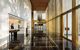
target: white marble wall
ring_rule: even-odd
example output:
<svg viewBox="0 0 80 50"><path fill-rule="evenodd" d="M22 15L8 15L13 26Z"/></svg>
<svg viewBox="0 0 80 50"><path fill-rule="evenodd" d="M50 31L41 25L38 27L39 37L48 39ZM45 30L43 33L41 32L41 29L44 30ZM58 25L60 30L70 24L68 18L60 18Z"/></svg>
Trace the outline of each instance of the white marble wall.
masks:
<svg viewBox="0 0 80 50"><path fill-rule="evenodd" d="M8 42L9 32L9 20L8 22L9 18L9 14L8 13L12 14L16 16L18 16L24 19L25 19L26 23L28 21L32 22L30 21L31 19L31 5L29 0L0 0L0 47ZM29 26L31 27L31 23L29 23ZM31 31L31 28L28 28L30 29ZM28 18L29 18L29 19L28 20Z"/></svg>

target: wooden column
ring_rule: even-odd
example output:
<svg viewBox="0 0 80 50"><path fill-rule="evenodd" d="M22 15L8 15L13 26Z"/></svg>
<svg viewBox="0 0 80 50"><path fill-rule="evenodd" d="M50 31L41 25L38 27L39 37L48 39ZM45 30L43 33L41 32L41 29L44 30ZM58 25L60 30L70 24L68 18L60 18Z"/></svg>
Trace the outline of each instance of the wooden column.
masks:
<svg viewBox="0 0 80 50"><path fill-rule="evenodd" d="M56 4L57 1L55 0L55 17L57 16L57 4L56 6L57 2ZM56 29L57 25L56 27L56 21L57 23L56 19L57 18L53 19L55 20L55 43L56 41L56 34L57 36L56 31L57 33Z"/></svg>
<svg viewBox="0 0 80 50"><path fill-rule="evenodd" d="M62 39L63 35L63 25L64 27L63 22L64 22L63 19L63 15L61 15L60 20L60 39L61 41L60 46L60 50L63 50L63 37ZM62 5L62 1L64 0L60 0L60 4L61 8L60 7L61 10L61 14L63 9L62 7L64 7Z"/></svg>
<svg viewBox="0 0 80 50"><path fill-rule="evenodd" d="M63 37L62 39L63 35L63 25L64 27L63 22L63 16L61 16L60 19L60 38L61 42L60 45L60 49L63 50Z"/></svg>
<svg viewBox="0 0 80 50"><path fill-rule="evenodd" d="M32 31L31 40L31 46L33 46L33 39L34 27L34 21L33 10L32 12L31 23L32 21L31 25L32 29L31 27ZM32 50L32 48L30 49Z"/></svg>
<svg viewBox="0 0 80 50"><path fill-rule="evenodd" d="M76 14L76 10L73 10L72 13L72 50L77 50L78 44L77 45L78 41L78 23ZM76 5L76 0L72 0L72 7L73 9Z"/></svg>
<svg viewBox="0 0 80 50"><path fill-rule="evenodd" d="M32 33L34 33L34 21L33 10L32 12L32 19L31 17L32 23Z"/></svg>
<svg viewBox="0 0 80 50"><path fill-rule="evenodd" d="M49 42L48 42L49 40L49 39L50 33L49 35L50 31L50 30L49 26L50 28L49 24L50 20L49 22L49 16L50 15L49 10L50 10L48 6L48 19L49 23L48 21L48 40L47 42L48 44L47 44L49 47Z"/></svg>

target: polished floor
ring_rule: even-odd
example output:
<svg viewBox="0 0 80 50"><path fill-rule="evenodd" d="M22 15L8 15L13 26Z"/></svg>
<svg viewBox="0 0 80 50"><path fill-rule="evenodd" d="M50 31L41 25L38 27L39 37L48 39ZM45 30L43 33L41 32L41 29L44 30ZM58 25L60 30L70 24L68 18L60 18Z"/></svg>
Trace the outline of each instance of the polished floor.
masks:
<svg viewBox="0 0 80 50"><path fill-rule="evenodd" d="M9 44L9 48L8 46L9 50L23 50L25 48L23 47L24 41L24 34L18 34L17 37L17 41L11 41Z"/></svg>
<svg viewBox="0 0 80 50"><path fill-rule="evenodd" d="M35 33L32 38L32 50L58 50L58 49L55 43L51 41L45 33Z"/></svg>
<svg viewBox="0 0 80 50"><path fill-rule="evenodd" d="M25 46L23 45L24 44L24 35L23 34L18 34L18 38L17 38L18 40L17 41L13 41L9 43L8 50L62 50L62 48L64 48L64 50L66 50L66 47L68 47L69 48L69 50L72 50L72 42L71 41L68 41L65 39L63 40L63 42L61 40L57 38L55 39L54 43L53 41L51 41L45 33L44 35L43 34L34 34L33 37L32 36L31 47L30 46ZM62 43L64 46L62 47ZM66 44L68 42L68 45ZM4 49L4 50L7 50L7 49ZM43 35L43 36L42 36Z"/></svg>

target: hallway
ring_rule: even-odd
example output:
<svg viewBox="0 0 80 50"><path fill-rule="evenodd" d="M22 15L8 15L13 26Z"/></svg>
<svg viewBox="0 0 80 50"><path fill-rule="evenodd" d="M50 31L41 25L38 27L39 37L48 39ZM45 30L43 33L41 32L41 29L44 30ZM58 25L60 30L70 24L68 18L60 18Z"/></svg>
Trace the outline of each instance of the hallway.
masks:
<svg viewBox="0 0 80 50"><path fill-rule="evenodd" d="M80 50L80 0L0 0L0 50Z"/></svg>

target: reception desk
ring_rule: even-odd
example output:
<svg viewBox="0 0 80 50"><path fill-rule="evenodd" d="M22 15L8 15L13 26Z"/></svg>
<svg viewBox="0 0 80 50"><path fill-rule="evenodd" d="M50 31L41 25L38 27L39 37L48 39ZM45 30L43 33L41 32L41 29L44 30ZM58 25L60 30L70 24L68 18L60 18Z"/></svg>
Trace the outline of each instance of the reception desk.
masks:
<svg viewBox="0 0 80 50"><path fill-rule="evenodd" d="M10 29L9 32L11 34L9 39L12 41L16 41L17 39L17 31L18 33L19 29Z"/></svg>

